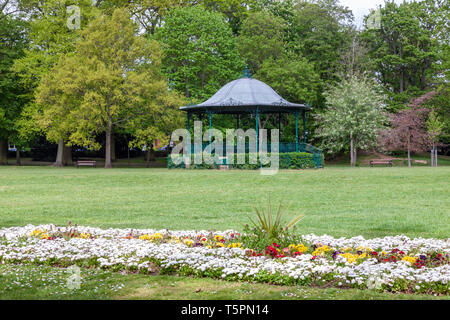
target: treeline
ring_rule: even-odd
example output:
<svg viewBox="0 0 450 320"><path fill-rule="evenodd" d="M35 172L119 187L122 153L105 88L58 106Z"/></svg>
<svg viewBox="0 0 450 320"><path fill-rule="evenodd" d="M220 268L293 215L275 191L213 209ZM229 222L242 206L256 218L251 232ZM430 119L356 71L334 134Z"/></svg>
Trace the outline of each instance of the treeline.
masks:
<svg viewBox="0 0 450 320"><path fill-rule="evenodd" d="M253 77L264 81L289 101L309 104L314 107L307 122L308 142L322 147L331 153L350 151L354 165L357 150L374 148L422 151L448 142L450 137L449 74L449 3L442 0L425 0L398 4L387 2L365 18L363 28L357 28L351 11L336 0L252 0L248 1L220 0L183 1L175 0L110 0L47 1L29 0L0 0L0 165L7 162L8 142L15 144L19 150L44 139L58 145L56 166L71 162L71 147L76 146L95 150L105 148L105 167L110 167L114 157L114 139L125 136L130 147L142 148L152 146L157 140L162 145L167 144L173 129L184 126L185 119L177 107L206 100L226 83L241 76L245 66L249 67ZM292 142L295 138L292 119L285 117L282 121L282 140ZM234 127L234 118L216 115L214 121L215 128ZM260 122L267 128L278 127L278 120L267 114ZM401 118L402 114L418 105L417 118ZM250 117L241 119L241 125L254 126ZM394 114L404 120L394 122ZM398 126L406 124L403 132Z"/></svg>

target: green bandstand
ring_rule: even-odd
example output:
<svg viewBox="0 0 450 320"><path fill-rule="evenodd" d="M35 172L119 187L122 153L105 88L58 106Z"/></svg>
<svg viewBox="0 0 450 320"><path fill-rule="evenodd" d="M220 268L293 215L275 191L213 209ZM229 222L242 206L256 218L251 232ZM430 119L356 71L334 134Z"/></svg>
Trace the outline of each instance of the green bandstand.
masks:
<svg viewBox="0 0 450 320"><path fill-rule="evenodd" d="M294 156L294 153L307 153L311 154L314 164L314 168L320 168L324 167L322 150L306 143L306 112L311 110L311 106L307 104L302 104L292 103L284 99L279 95L268 85L263 82L251 77L247 68L243 77L230 82L225 85L220 89L210 98L204 102L180 107L180 110L187 112L187 129L190 129L191 116L194 114L199 116L199 118L206 114L209 120L210 140L211 144L211 134L213 114L223 114L236 115L237 122L236 127L239 128L239 117L243 114L251 114L255 117L256 141L258 141L260 114L278 114L278 126L281 131L280 121L282 114L293 114L295 117L295 142L279 142L279 155L286 154L288 158ZM302 116L303 128L303 133L300 141L299 137L299 116ZM291 167L289 158L287 161L287 168ZM173 167L169 159L168 164L169 168ZM209 144L203 144L203 149L208 145ZM258 149L259 143L256 143ZM247 146L245 151L248 152Z"/></svg>

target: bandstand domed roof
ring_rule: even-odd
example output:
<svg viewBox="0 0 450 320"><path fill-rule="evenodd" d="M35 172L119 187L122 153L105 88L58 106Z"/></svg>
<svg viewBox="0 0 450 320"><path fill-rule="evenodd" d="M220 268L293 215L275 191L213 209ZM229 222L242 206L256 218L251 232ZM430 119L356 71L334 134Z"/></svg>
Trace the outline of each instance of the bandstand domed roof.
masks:
<svg viewBox="0 0 450 320"><path fill-rule="evenodd" d="M221 88L209 99L199 104L180 107L180 110L201 113L208 111L216 113L247 113L258 108L260 113L294 112L299 110L310 109L309 105L292 103L283 98L268 85L261 81L247 76L230 82L226 84Z"/></svg>

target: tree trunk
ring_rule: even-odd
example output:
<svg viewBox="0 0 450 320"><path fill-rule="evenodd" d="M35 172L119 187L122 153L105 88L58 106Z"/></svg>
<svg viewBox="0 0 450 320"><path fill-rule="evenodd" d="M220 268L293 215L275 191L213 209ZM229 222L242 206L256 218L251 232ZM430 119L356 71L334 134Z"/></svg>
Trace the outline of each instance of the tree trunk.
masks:
<svg viewBox="0 0 450 320"><path fill-rule="evenodd" d="M53 165L54 166L58 167L62 167L64 165L63 161L64 143L63 139L60 139L58 142L57 155L56 160Z"/></svg>
<svg viewBox="0 0 450 320"><path fill-rule="evenodd" d="M115 138L113 132L111 135L111 160L112 162L116 162L115 144Z"/></svg>
<svg viewBox="0 0 450 320"><path fill-rule="evenodd" d="M434 167L435 166L434 161L434 145L433 143L432 148L430 152L431 156L431 167Z"/></svg>
<svg viewBox="0 0 450 320"><path fill-rule="evenodd" d="M129 143L127 140L127 156L128 162L130 159L130 150Z"/></svg>
<svg viewBox="0 0 450 320"><path fill-rule="evenodd" d="M408 134L407 150L408 160L408 167L411 167L410 149L410 134Z"/></svg>
<svg viewBox="0 0 450 320"><path fill-rule="evenodd" d="M436 146L434 150L435 154L435 166L438 167L438 160L437 149Z"/></svg>
<svg viewBox="0 0 450 320"><path fill-rule="evenodd" d="M153 146L152 144L152 146L149 150L150 154L149 155L150 161L156 161L155 149L154 151Z"/></svg>
<svg viewBox="0 0 450 320"><path fill-rule="evenodd" d="M146 168L149 168L150 164L150 149L151 148L147 147L146 158Z"/></svg>
<svg viewBox="0 0 450 320"><path fill-rule="evenodd" d="M411 167L411 160L410 155L410 151L409 147L407 152L408 162L408 167Z"/></svg>
<svg viewBox="0 0 450 320"><path fill-rule="evenodd" d="M355 167L356 162L355 160L354 147L355 149L354 143L354 139L352 135L352 133L350 133L350 156L351 166L354 167Z"/></svg>
<svg viewBox="0 0 450 320"><path fill-rule="evenodd" d="M430 152L431 158L431 167L435 166L434 165L434 158L433 160L434 156L434 151L432 148Z"/></svg>
<svg viewBox="0 0 450 320"><path fill-rule="evenodd" d="M63 165L66 166L71 166L73 165L72 152L72 148L73 147L64 145L63 150Z"/></svg>
<svg viewBox="0 0 450 320"><path fill-rule="evenodd" d="M21 166L21 162L20 151L18 147L16 147L16 164L17 166Z"/></svg>
<svg viewBox="0 0 450 320"><path fill-rule="evenodd" d="M106 137L105 156L105 168L112 168L111 157L111 139L112 131L111 124L108 124L108 128L106 132Z"/></svg>
<svg viewBox="0 0 450 320"><path fill-rule="evenodd" d="M8 143L7 139L0 139L0 165L8 165L8 162L7 158L8 154Z"/></svg>

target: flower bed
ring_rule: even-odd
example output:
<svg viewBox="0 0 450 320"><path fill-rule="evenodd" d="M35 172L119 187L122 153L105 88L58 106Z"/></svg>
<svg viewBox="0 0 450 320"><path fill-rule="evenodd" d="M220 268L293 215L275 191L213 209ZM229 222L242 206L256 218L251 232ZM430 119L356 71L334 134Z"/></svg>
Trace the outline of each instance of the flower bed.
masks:
<svg viewBox="0 0 450 320"><path fill-rule="evenodd" d="M240 234L230 230L222 232L190 231L104 229L86 227L57 227L53 225L28 226L0 229L0 263L15 263L59 266L64 267L74 264L84 267L92 267L133 272L154 273L156 267L159 273L174 273L232 280L244 280L289 285L299 284L303 285L366 288L391 291L449 294L450 266L449 262L450 240L426 239L421 238L411 239L405 236L398 236L370 239L359 237L337 239L329 236L304 235L299 243L293 243L284 249L275 243L268 245L264 251L259 252L245 247Z"/></svg>

